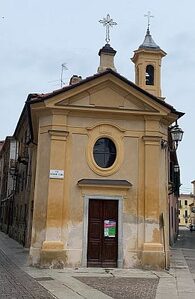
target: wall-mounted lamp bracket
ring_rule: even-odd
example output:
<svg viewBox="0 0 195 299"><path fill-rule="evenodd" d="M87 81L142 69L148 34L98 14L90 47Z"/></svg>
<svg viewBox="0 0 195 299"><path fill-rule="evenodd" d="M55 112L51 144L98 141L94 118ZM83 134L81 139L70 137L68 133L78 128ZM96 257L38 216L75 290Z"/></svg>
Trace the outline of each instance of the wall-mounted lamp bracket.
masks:
<svg viewBox="0 0 195 299"><path fill-rule="evenodd" d="M165 149L168 148L168 141L163 139L161 141L161 149Z"/></svg>

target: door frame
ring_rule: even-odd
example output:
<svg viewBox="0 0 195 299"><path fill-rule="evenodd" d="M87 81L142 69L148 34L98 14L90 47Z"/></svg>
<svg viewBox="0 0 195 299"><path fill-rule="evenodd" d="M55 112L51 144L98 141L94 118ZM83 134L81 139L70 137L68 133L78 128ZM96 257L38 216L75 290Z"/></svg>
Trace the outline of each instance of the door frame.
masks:
<svg viewBox="0 0 195 299"><path fill-rule="evenodd" d="M123 223L122 219L123 211L123 197L121 196L113 196L93 195L84 195L83 198L84 203L83 210L83 236L82 255L82 259L81 263L82 267L87 267L87 258L88 238L88 221L89 205L89 201L90 199L101 200L117 200L118 202L118 252L117 267L119 268L123 268Z"/></svg>

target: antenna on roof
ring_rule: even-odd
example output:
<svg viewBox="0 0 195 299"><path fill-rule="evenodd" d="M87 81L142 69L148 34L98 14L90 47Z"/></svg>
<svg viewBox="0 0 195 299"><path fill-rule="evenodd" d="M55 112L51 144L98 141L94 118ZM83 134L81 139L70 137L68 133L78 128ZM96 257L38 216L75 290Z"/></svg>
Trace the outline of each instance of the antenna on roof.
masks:
<svg viewBox="0 0 195 299"><path fill-rule="evenodd" d="M60 78L61 88L62 88L64 84L65 86L65 82L63 82L63 74L65 70L69 70L68 69L66 65L66 63L62 63L61 66L61 74Z"/></svg>
<svg viewBox="0 0 195 299"><path fill-rule="evenodd" d="M61 65L61 69L60 78L57 80L48 81L48 83L57 83L53 85L55 85L59 86L59 83L61 88L66 84L65 83L63 80L64 71L69 69L67 68L66 63L62 63Z"/></svg>

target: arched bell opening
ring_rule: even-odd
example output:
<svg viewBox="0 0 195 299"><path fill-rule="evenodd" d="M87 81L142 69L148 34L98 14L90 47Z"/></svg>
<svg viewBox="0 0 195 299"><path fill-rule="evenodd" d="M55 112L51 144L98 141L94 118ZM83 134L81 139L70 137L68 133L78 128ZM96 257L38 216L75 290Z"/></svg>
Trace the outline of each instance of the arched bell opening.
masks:
<svg viewBox="0 0 195 299"><path fill-rule="evenodd" d="M136 84L139 85L140 84L139 77L139 68L137 66L136 71Z"/></svg>
<svg viewBox="0 0 195 299"><path fill-rule="evenodd" d="M151 65L147 65L146 69L145 80L146 85L154 85L154 67Z"/></svg>

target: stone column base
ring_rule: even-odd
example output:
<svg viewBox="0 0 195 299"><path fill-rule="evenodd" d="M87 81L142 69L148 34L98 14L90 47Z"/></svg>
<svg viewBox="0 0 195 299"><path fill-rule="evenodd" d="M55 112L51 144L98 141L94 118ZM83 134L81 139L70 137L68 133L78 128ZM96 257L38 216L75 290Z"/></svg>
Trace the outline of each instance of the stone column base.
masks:
<svg viewBox="0 0 195 299"><path fill-rule="evenodd" d="M38 248L31 246L30 249L28 260L29 265L32 266L39 267L40 263L40 248Z"/></svg>
<svg viewBox="0 0 195 299"><path fill-rule="evenodd" d="M63 242L57 241L44 241L42 247L40 254L40 265L41 267L50 268L62 269L65 265L67 260L66 250L64 250L64 246Z"/></svg>
<svg viewBox="0 0 195 299"><path fill-rule="evenodd" d="M159 243L144 243L142 254L142 265L144 268L151 269L164 269L166 265L165 264L165 255L163 245Z"/></svg>

